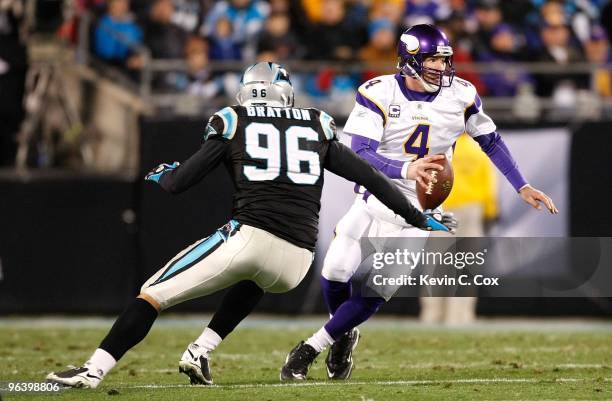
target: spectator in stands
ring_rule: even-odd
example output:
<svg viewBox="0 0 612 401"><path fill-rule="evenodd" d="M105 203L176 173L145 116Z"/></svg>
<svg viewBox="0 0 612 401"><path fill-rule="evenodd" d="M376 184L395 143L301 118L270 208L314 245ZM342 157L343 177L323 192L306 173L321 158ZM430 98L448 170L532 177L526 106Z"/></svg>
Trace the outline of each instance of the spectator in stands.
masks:
<svg viewBox="0 0 612 401"><path fill-rule="evenodd" d="M259 0L223 0L216 3L205 17L201 30L202 35L210 38L218 28L218 20L223 18L227 19L232 27L231 34L232 41L242 47L242 58L252 60L254 56L257 37L263 28L266 19L269 14L269 3Z"/></svg>
<svg viewBox="0 0 612 401"><path fill-rule="evenodd" d="M276 12L271 14L266 22L265 29L260 36L258 40L257 49L258 55L264 52L271 52L272 57L267 60L272 60L283 61L300 58L303 52L296 37L290 30L290 20L288 14L281 12Z"/></svg>
<svg viewBox="0 0 612 401"><path fill-rule="evenodd" d="M222 17L216 20L215 29L208 38L210 45L210 58L213 60L241 60L241 46L234 39L232 22L228 18Z"/></svg>
<svg viewBox="0 0 612 401"><path fill-rule="evenodd" d="M431 0L406 0L404 12L404 26L408 27L419 24L433 24L435 20L444 20L450 11L447 2L443 2Z"/></svg>
<svg viewBox="0 0 612 401"><path fill-rule="evenodd" d="M348 60L355 59L357 55L356 51L363 43L360 42L361 37L355 32L361 27L353 26L347 23L345 5L342 0L327 0L322 3L321 17L319 22L308 27L308 31L304 40L308 47L307 54L307 59L318 60Z"/></svg>
<svg viewBox="0 0 612 401"><path fill-rule="evenodd" d="M196 34L201 25L202 5L200 0L173 0L175 10L172 19L174 24L180 27L185 31L191 34Z"/></svg>
<svg viewBox="0 0 612 401"><path fill-rule="evenodd" d="M189 34L186 31L172 22L175 8L172 0L155 0L149 9L148 19L144 22L145 26L144 42L150 51L152 59L182 59L184 56L184 47ZM185 86L185 74L174 71L163 72L155 73L153 77L153 88L159 91L172 91ZM143 60L139 58L138 63L129 64L134 68L141 68Z"/></svg>
<svg viewBox="0 0 612 401"><path fill-rule="evenodd" d="M22 35L22 25L25 15L25 3L21 0L8 0L0 3L0 167L7 166L14 166L17 146L16 137L25 114L23 102L27 69L27 57L26 48Z"/></svg>
<svg viewBox="0 0 612 401"><path fill-rule="evenodd" d="M463 14L453 13L446 21L438 22L437 25L444 31L453 47L453 62L456 69L457 75L469 81L476 87L477 91L480 95L486 95L488 90L481 79L480 74L474 71L469 71L470 64L474 62L470 52L471 48L471 43L467 38L467 34L465 28ZM458 38L464 38L463 40Z"/></svg>
<svg viewBox="0 0 612 401"><path fill-rule="evenodd" d="M515 28L524 27L526 18L534 9L533 0L513 0L511 1L499 1L499 5L501 9L503 17L504 22L511 25Z"/></svg>
<svg viewBox="0 0 612 401"><path fill-rule="evenodd" d="M134 21L132 16L129 11L129 0L109 0L107 13L102 16L95 30L95 41L94 45L95 53L101 58L112 63L123 66L127 63L129 64L129 57L134 56L136 48L142 43L143 35L141 29Z"/></svg>
<svg viewBox="0 0 612 401"><path fill-rule="evenodd" d="M490 43L480 48L476 60L480 62L509 62L519 60L519 56L521 47L519 38L510 25L502 23L494 28L490 33L489 37ZM482 73L481 78L487 89L486 93L493 96L514 96L521 83L529 82L530 78L527 73L513 69L508 69L502 72Z"/></svg>
<svg viewBox="0 0 612 401"><path fill-rule="evenodd" d="M536 14L528 15L527 19L529 28L526 33L527 43L532 54L536 54L542 51L545 46L542 41L541 32L542 25L548 25L552 26L565 25L569 33L569 43L575 47L580 47L582 42L586 41L588 35L583 32L585 29L590 31L589 26L590 22L585 20L586 17L583 12L577 12L573 2L566 2L562 0L534 0L539 6ZM581 33L577 35L574 29L575 25Z"/></svg>
<svg viewBox="0 0 612 401"><path fill-rule="evenodd" d="M188 81L188 85L185 89L187 93L207 99L214 97L220 92L220 86L216 79L215 80L208 66L209 62L209 54L208 43L200 37L191 37L187 42L185 48L185 59L187 67Z"/></svg>
<svg viewBox="0 0 612 401"><path fill-rule="evenodd" d="M149 18L145 26L145 43L150 50L153 58L162 59L174 59L183 58L183 54L184 46L188 36L186 31L171 22L174 12L174 6L172 0L155 0L152 5L149 14Z"/></svg>
<svg viewBox="0 0 612 401"><path fill-rule="evenodd" d="M610 44L605 29L601 26L597 25L592 28L589 40L585 44L585 53L587 61L596 65L597 67L592 73L591 87L596 93L603 97L608 97L612 96L612 74L610 71L612 64L612 55L610 51Z"/></svg>
<svg viewBox="0 0 612 401"><path fill-rule="evenodd" d="M269 1L270 7L269 12L270 14L279 13L283 13L287 14L290 13L291 7L290 0L271 0Z"/></svg>
<svg viewBox="0 0 612 401"><path fill-rule="evenodd" d="M566 25L562 23L545 23L541 28L540 32L543 48L536 60L543 62L552 62L559 65L566 65L570 63L585 61L579 49L572 45L570 28ZM588 78L582 74L549 74L539 74L536 76L537 82L537 95L548 97L553 94L559 85L563 83L565 88L583 88L588 87Z"/></svg>
<svg viewBox="0 0 612 401"><path fill-rule="evenodd" d="M72 44L76 44L78 39L79 22L85 12L90 12L94 17L101 17L106 10L107 3L103 0L74 0L72 1L66 1L63 10L63 22L57 32L58 37L59 37L72 43Z"/></svg>
<svg viewBox="0 0 612 401"><path fill-rule="evenodd" d="M397 27L397 37L403 31L402 26L403 22L402 19L404 12L405 5L403 0L375 0L371 6L370 15L370 20L384 19L390 21L393 25Z"/></svg>
<svg viewBox="0 0 612 401"><path fill-rule="evenodd" d="M489 53L492 51L491 47L493 32L503 21L503 17L498 0L479 0L476 4L475 12L474 13L478 26L478 27L473 39L473 54L477 60L481 60L481 54Z"/></svg>
<svg viewBox="0 0 612 401"><path fill-rule="evenodd" d="M301 11L302 11L308 22L312 24L320 23L323 13L323 3L327 0L297 0L297 3L293 5L296 7Z"/></svg>
<svg viewBox="0 0 612 401"><path fill-rule="evenodd" d="M369 33L370 39L366 46L361 48L359 52L359 59L363 61L375 63L380 66L391 65L397 60L397 50L396 27L389 21L385 19L378 19L370 22L369 27ZM373 69L368 68L364 73L363 81L367 80L389 71L385 70Z"/></svg>

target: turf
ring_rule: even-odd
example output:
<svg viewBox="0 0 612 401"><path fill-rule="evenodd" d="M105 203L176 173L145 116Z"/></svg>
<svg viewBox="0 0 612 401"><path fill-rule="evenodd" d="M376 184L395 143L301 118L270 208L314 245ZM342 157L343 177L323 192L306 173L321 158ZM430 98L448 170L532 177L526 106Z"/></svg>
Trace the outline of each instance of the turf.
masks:
<svg viewBox="0 0 612 401"><path fill-rule="evenodd" d="M215 387L187 386L188 378L177 373L177 362L187 343L199 334L200 328L168 324L156 325L147 338L126 356L96 390L66 390L58 394L3 394L3 400L182 400L359 400L527 400L612 399L612 330L578 330L494 328L459 329L455 330L423 328L415 324L367 325L362 329L362 337L355 355L356 367L350 382L330 382L325 379L324 355L313 365L307 382L295 384L279 384L278 375L286 354L300 339L310 334L315 327L285 325L281 323L273 326L260 325L237 330L215 352L212 364ZM42 381L47 372L83 362L106 333L106 326L96 327L76 324L31 328L22 325L0 324L0 382Z"/></svg>

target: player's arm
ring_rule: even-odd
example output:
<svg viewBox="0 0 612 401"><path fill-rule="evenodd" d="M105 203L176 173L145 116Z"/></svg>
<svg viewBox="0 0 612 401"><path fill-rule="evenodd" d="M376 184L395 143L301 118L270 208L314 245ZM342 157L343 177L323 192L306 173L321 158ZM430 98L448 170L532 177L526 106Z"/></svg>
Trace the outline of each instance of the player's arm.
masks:
<svg viewBox="0 0 612 401"><path fill-rule="evenodd" d="M405 178L408 162L384 157L376 152L384 133L384 128L388 122L383 105L384 101L380 100L385 85L381 80L373 79L360 86L356 95L355 105L345 124L344 132L352 136L351 148L354 152L388 177L394 179Z"/></svg>
<svg viewBox="0 0 612 401"><path fill-rule="evenodd" d="M479 95L475 94L474 102L466 108L465 112L466 130L480 146L483 151L519 194L523 200L532 206L537 209L541 208L539 202L542 202L553 215L559 212L551 198L544 193L529 185L521 173L516 162L512 156L502 137L496 131L496 127L490 117L484 113Z"/></svg>
<svg viewBox="0 0 612 401"><path fill-rule="evenodd" d="M430 155L423 158L412 161L403 161L387 158L377 153L379 142L369 138L352 133L351 148L354 152L388 177L394 179L407 179L414 180L426 190L429 181L436 181L428 170L441 170L444 168L433 161L445 159L443 155Z"/></svg>
<svg viewBox="0 0 612 401"><path fill-rule="evenodd" d="M212 116L206 128L204 142L199 150L182 164L175 162L172 164L161 164L144 178L158 183L167 191L174 194L182 192L186 190L200 181L224 158L230 146L229 140L233 135L230 129L235 127L231 119L235 117L230 114L229 107ZM223 118L219 114L223 114Z"/></svg>
<svg viewBox="0 0 612 401"><path fill-rule="evenodd" d="M411 225L426 230L436 230L453 232L456 226L456 222L451 214L424 214L414 207L393 182L388 178L354 153L353 151L336 140L331 140L325 162L325 168L334 173L348 180L363 186L388 207L403 218Z"/></svg>
<svg viewBox="0 0 612 401"><path fill-rule="evenodd" d="M198 151L183 163L174 162L172 165L162 164L145 176L145 180L155 181L165 190L171 193L175 194L183 192L203 179L223 158L229 146L228 143L218 139L212 139L205 142Z"/></svg>

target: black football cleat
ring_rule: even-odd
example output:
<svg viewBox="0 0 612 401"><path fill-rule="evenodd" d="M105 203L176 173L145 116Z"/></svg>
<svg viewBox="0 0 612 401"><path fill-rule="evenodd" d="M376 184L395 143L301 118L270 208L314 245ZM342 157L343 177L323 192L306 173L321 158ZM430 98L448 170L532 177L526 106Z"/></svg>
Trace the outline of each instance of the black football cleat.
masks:
<svg viewBox="0 0 612 401"><path fill-rule="evenodd" d="M285 363L281 370L280 377L281 381L294 380L305 380L307 376L308 370L311 365L319 354L313 347L303 341L302 341L287 355Z"/></svg>
<svg viewBox="0 0 612 401"><path fill-rule="evenodd" d="M193 385L212 385L213 381L209 365L209 360L206 355L197 344L191 343L183 355L179 363L179 372L187 375L190 379L190 383Z"/></svg>
<svg viewBox="0 0 612 401"><path fill-rule="evenodd" d="M354 364L352 356L353 351L356 347L359 341L360 334L359 329L355 328L345 334L331 346L326 359L327 374L329 379L338 380L345 380L349 378L353 369Z"/></svg>

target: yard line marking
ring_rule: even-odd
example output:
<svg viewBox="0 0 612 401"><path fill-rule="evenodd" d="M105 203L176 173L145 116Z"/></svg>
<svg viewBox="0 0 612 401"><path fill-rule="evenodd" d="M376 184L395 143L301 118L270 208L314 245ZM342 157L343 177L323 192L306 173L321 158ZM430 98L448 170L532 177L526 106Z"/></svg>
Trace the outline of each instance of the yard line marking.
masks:
<svg viewBox="0 0 612 401"><path fill-rule="evenodd" d="M223 389L238 389L261 388L305 387L324 386L378 385L382 386L397 385L424 385L447 384L485 384L508 383L535 383L558 382L586 382L595 381L595 379L569 378L559 378L548 380L525 378L483 378L481 379L476 378L472 379L438 380L408 380L386 381L348 381L344 382L324 381L318 381L298 383L267 383L218 385L206 386L196 386L203 387ZM178 388L189 388L194 386L186 384L177 384L173 385L131 385L123 386L120 388L133 389L155 389ZM606 382L612 382L612 377L602 379Z"/></svg>
<svg viewBox="0 0 612 401"><path fill-rule="evenodd" d="M405 364L397 365L403 369L443 369L447 368L460 369L469 369L477 367L492 367L508 369L516 369L509 363L496 364L489 362L476 362L467 364L441 363ZM553 369L557 368L562 369L612 369L612 365L596 364L578 364L574 363L564 364L539 364L522 364L519 368L526 369L534 368L545 369ZM178 373L178 367L176 368L165 368L151 369L139 368L133 370L138 373ZM36 371L35 374L45 374L54 368ZM25 373L24 371L14 370L8 373L16 375ZM373 364L367 366L376 368L379 365ZM133 369L125 368L129 370Z"/></svg>

